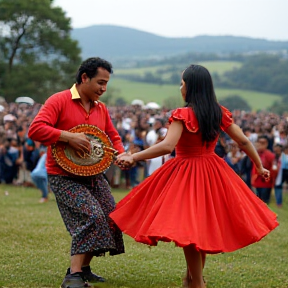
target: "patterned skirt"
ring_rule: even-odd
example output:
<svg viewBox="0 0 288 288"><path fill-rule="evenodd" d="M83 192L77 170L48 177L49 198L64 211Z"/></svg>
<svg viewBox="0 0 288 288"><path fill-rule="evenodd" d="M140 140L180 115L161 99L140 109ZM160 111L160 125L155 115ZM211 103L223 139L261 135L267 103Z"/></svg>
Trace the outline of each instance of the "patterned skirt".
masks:
<svg viewBox="0 0 288 288"><path fill-rule="evenodd" d="M71 177L55 175L48 175L49 186L55 195L59 210L65 225L72 238L71 252L71 256L88 252L93 253L94 256L104 256L106 251L111 255L115 255L124 253L124 245L121 231L109 216L115 207L115 202L110 190L110 187L102 174L89 177Z"/></svg>

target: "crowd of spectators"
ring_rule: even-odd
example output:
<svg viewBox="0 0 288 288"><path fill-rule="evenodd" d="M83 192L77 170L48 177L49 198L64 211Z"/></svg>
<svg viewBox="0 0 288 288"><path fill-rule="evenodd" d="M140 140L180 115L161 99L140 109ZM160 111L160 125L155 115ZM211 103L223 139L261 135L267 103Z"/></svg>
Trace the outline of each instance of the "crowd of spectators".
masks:
<svg viewBox="0 0 288 288"><path fill-rule="evenodd" d="M234 122L242 128L245 134L254 144L262 160L264 167L271 170L272 175L270 183L262 183L257 177L250 160L228 136L224 133L220 135L215 152L227 162L232 168L263 201L269 204L271 191L274 188L277 205L282 206L282 193L283 183L288 181L288 115L278 115L267 112L247 112L235 110L233 114ZM41 107L40 103L8 103L1 97L0 100L0 182L10 184L32 186L37 186L31 177L31 172L35 169L43 151L41 144L33 141L27 137L28 127ZM164 108L158 109L146 109L138 104L121 107L109 107L111 118L122 139L126 151L132 152L142 150L162 140L165 136L169 124L168 121L171 111ZM151 161L140 162L134 167L127 171L122 171L113 164L105 174L112 187L132 188L138 184L171 157L174 157L174 153Z"/></svg>

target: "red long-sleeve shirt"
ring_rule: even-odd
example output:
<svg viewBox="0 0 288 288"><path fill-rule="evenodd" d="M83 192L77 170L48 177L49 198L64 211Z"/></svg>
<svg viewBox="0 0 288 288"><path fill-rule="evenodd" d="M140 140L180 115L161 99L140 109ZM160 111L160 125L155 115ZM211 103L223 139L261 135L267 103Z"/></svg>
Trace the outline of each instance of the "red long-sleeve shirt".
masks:
<svg viewBox="0 0 288 288"><path fill-rule="evenodd" d="M50 145L58 141L62 130L68 130L80 124L88 124L96 126L108 135L115 149L120 153L124 152L123 144L122 144L121 139L111 120L109 113L105 105L100 102L95 102L88 113L81 104L79 95L75 85L71 89L59 92L49 97L32 122L29 128L28 137L35 141L39 141L46 146L48 146L46 166L48 174L69 175L69 173L62 169L56 162L52 154Z"/></svg>
<svg viewBox="0 0 288 288"><path fill-rule="evenodd" d="M253 165L251 175L251 182L253 187L258 188L271 188L273 187L274 179L273 171L272 170L273 162L275 158L275 154L269 150L267 149L265 150L260 152L258 151L259 156L261 160L262 164L264 168L269 170L271 174L270 180L266 181L262 176L257 174L257 171L255 165Z"/></svg>

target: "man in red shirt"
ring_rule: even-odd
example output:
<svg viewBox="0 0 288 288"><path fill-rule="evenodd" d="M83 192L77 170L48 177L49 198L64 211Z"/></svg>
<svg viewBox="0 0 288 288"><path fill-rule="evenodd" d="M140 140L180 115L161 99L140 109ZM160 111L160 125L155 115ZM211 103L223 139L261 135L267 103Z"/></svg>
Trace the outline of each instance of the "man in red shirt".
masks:
<svg viewBox="0 0 288 288"><path fill-rule="evenodd" d="M270 200L271 190L273 186L274 178L273 169L273 163L275 159L275 154L269 150L267 149L268 145L268 140L266 136L264 135L260 135L256 141L256 145L257 151L259 155L264 168L265 168L270 171L271 175L270 181L262 180L262 176L258 176L254 165L253 164L251 180L252 186L256 188L256 195L266 203L269 204Z"/></svg>
<svg viewBox="0 0 288 288"><path fill-rule="evenodd" d="M103 173L87 177L70 174L59 166L52 155L51 145L59 141L67 143L73 150L82 154L90 152L90 140L84 133L72 133L67 131L80 124L88 124L96 126L108 135L115 149L120 153L125 152L120 137L113 125L106 106L98 100L106 90L112 69L112 65L104 59L98 58L89 58L80 65L76 78L76 82L70 90L61 91L49 97L31 124L28 135L32 139L48 146L46 167L47 169L49 185L55 196L60 213L67 229L72 237L71 254L71 262L61 287L66 288L70 287L77 288L87 287L87 282L105 282L104 278L91 272L90 263L94 256L101 256L108 252L112 255L124 253L124 246L121 231L108 215L114 210L115 202Z"/></svg>

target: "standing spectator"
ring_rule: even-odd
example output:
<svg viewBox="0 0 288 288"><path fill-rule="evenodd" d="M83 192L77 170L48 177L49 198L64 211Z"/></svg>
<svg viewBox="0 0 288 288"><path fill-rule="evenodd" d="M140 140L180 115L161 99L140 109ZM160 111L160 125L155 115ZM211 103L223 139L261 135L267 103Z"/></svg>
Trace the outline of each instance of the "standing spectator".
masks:
<svg viewBox="0 0 288 288"><path fill-rule="evenodd" d="M229 146L231 148L226 157L227 161L227 162L232 169L239 175L240 175L241 169L241 161L243 157L243 154L240 152L238 144L234 141L232 141Z"/></svg>
<svg viewBox="0 0 288 288"><path fill-rule="evenodd" d="M228 152L228 147L225 133L224 132L220 132L219 137L217 143L215 147L215 152L218 156L222 158L226 158L226 156Z"/></svg>
<svg viewBox="0 0 288 288"><path fill-rule="evenodd" d="M42 195L41 200L40 198L39 203L44 203L48 201L48 179L46 167L45 168L47 154L46 151L46 147L42 146L44 147L41 147L39 152L40 156L36 166L31 173L31 178L33 182L40 191L41 191Z"/></svg>
<svg viewBox="0 0 288 288"><path fill-rule="evenodd" d="M283 175L282 178L282 183L283 185L285 181L287 185L288 183L288 145L285 145L283 148L283 152L281 156L281 167Z"/></svg>
<svg viewBox="0 0 288 288"><path fill-rule="evenodd" d="M275 178L274 189L276 204L278 207L282 207L283 197L283 185L282 181L283 175L283 171L281 163L281 157L283 152L283 146L280 144L275 144L273 150L275 154L275 159L272 167L275 172L277 172L277 176Z"/></svg>
<svg viewBox="0 0 288 288"><path fill-rule="evenodd" d="M153 145L162 141L165 137L167 132L167 128L164 128L165 124L164 120L160 118L156 118L154 121L153 125L153 129L147 133L146 138L146 142L148 146L149 147ZM162 166L165 161L164 160L164 156L160 156L146 161L150 164L148 164L148 176L152 174L155 170Z"/></svg>
<svg viewBox="0 0 288 288"><path fill-rule="evenodd" d="M72 238L70 265L64 278L61 288L82 288L87 287L87 281L93 283L106 281L103 277L93 274L89 265L94 256L101 256L108 252L112 255L124 253L124 246L121 231L108 215L114 210L115 202L108 184L102 173L91 176L78 176L70 174L58 165L52 154L51 145L57 142L63 142L79 153L89 153L91 148L90 140L85 133L70 133L70 129L81 124L95 125L109 136L114 148L121 154L124 150L120 136L114 127L107 109L105 105L99 101L105 91L112 72L112 65L103 59L97 57L88 59L80 65L76 78L76 82L71 89L59 92L49 97L32 123L29 129L28 136L35 141L39 142L48 147L46 165L48 176L49 187L55 195L59 210L66 227Z"/></svg>
<svg viewBox="0 0 288 288"><path fill-rule="evenodd" d="M250 189L252 188L251 181L251 175L253 164L250 158L246 155L244 155L242 159L241 164L240 173L242 178L247 185Z"/></svg>
<svg viewBox="0 0 288 288"><path fill-rule="evenodd" d="M252 186L256 188L256 195L261 199L267 204L269 204L270 200L271 191L273 186L273 181L274 181L273 177L274 173L273 174L271 173L271 177L269 181L265 181L262 177L258 175L256 169L255 164L252 169L252 179L251 177ZM263 167L271 172L272 170L273 164L275 158L275 154L269 150L268 149L268 141L267 136L263 135L260 135L257 140L256 145L257 151L260 157Z"/></svg>
<svg viewBox="0 0 288 288"><path fill-rule="evenodd" d="M18 149L12 146L11 143L14 140L7 138L9 139L4 140L4 141L3 145L0 145L0 180L1 182L5 182L7 184L12 184L15 179L16 181L18 170L18 164L19 166L18 160L20 155Z"/></svg>

